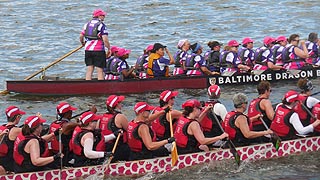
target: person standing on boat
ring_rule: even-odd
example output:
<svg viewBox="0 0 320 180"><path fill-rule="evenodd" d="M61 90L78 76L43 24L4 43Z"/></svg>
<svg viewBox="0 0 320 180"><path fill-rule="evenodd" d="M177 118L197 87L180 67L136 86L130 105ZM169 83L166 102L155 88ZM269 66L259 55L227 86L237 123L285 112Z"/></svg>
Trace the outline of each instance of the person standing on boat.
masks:
<svg viewBox="0 0 320 180"><path fill-rule="evenodd" d="M149 118L152 121L151 126L152 130L154 131L157 138L157 140L164 140L169 138L170 136L170 118L168 112L171 111L171 116L173 125L175 126L176 122L180 117L182 114L180 111L172 109L173 105L174 107L175 98L178 94L178 91L174 91L166 90L160 94L160 98L159 101L160 106L155 108ZM153 116L157 116L156 114L160 112L161 112L165 113L161 115L154 119Z"/></svg>
<svg viewBox="0 0 320 180"><path fill-rule="evenodd" d="M257 98L253 99L250 103L248 109L248 116L251 122L253 131L262 131L266 130L265 125L264 127L263 123L260 118L266 123L269 128L270 126L275 113L270 100L269 99L270 96L272 91L271 88L270 83L267 81L262 81L258 84L257 88L258 94L259 94ZM261 137L260 137L256 139L256 141L261 142L269 142L270 140L269 138Z"/></svg>
<svg viewBox="0 0 320 180"><path fill-rule="evenodd" d="M58 168L59 161L63 156L63 154L58 153L51 157L48 147L48 142L55 136L53 132L47 135L40 137L40 134L42 130L43 124L46 120L41 118L40 114L37 116L30 116L26 119L22 128L22 132L17 137L14 143L14 151L13 158L15 162L14 169L15 173L29 172L46 170L54 168Z"/></svg>
<svg viewBox="0 0 320 180"><path fill-rule="evenodd" d="M311 32L308 37L308 42L307 40L306 45L308 52L309 56L310 57L306 58L306 62L311 65L318 66L320 66L320 59L319 55L320 51L319 52L320 41L317 33Z"/></svg>
<svg viewBox="0 0 320 180"><path fill-rule="evenodd" d="M92 112L86 112L81 115L79 119L80 119L81 125L77 126L73 132L71 140L69 144L70 149L73 151L75 160L74 165L76 167L92 165L102 164L106 157L110 157L112 154L109 152L105 152L106 148L104 143L114 139L115 139L119 132L113 134L107 135L102 135L101 131L95 131L97 127L97 123L101 117L96 115Z"/></svg>
<svg viewBox="0 0 320 180"><path fill-rule="evenodd" d="M242 64L240 59L238 55L238 48L240 44L235 40L230 40L222 53L221 53L219 58L220 62L220 70L222 75L225 72L237 72L244 71L246 72L251 70L251 68L249 66L245 65Z"/></svg>
<svg viewBox="0 0 320 180"><path fill-rule="evenodd" d="M175 53L174 58L175 62L174 65L173 75L181 75L185 74L186 70L185 65L185 61L188 54L188 52L190 48L190 43L188 39L183 39L178 41L177 47L179 50Z"/></svg>
<svg viewBox="0 0 320 180"><path fill-rule="evenodd" d="M204 135L199 122L200 122L207 113L213 106L207 106L201 113L201 105L199 101L193 99L185 101L182 105L183 110L184 108L183 114L178 121L174 134L175 139L176 137L177 149L179 154L183 154L197 152L202 151L200 150L208 151L209 149L207 145L209 145L223 139L228 137L228 134L224 133L218 136L207 138Z"/></svg>
<svg viewBox="0 0 320 180"><path fill-rule="evenodd" d="M139 74L139 78L141 79L145 79L148 78L147 73L148 59L151 53L151 51L153 48L153 44L149 45L148 45L144 51L143 55L139 56L137 59L135 66L136 69Z"/></svg>
<svg viewBox="0 0 320 180"><path fill-rule="evenodd" d="M85 63L87 67L86 74L86 80L91 80L94 68L97 68L98 80L104 80L104 76L103 69L106 65L106 57L110 57L110 44L108 38L108 33L106 25L103 22L105 18L106 14L103 10L99 9L95 9L93 13L93 18L89 22L84 25L82 30L80 34L80 43L85 45ZM104 51L107 47L107 52Z"/></svg>
<svg viewBox="0 0 320 180"><path fill-rule="evenodd" d="M18 125L21 119L22 115L26 114L25 112L20 110L18 107L14 106L10 106L6 108L5 112L7 119L7 124L4 124L0 126L0 130L1 132L5 132L6 130L7 134L6 135L2 137L0 144L0 165L2 165L6 171L13 172L14 172L14 165L13 156L14 142L16 138L21 132L22 129L16 126Z"/></svg>
<svg viewBox="0 0 320 180"><path fill-rule="evenodd" d="M123 114L121 113L122 105L122 101L126 98L123 96L110 95L106 100L106 102L107 112L103 114L102 118L100 119L99 128L100 128L103 135L108 135L116 133L120 131L124 132L123 133L123 136L121 136L116 149L114 156L113 161L117 161L120 160L124 161L129 159L129 150L130 150L127 144L127 133L128 121L127 117ZM112 151L113 148L115 143L115 140L111 140L106 142L106 151Z"/></svg>
<svg viewBox="0 0 320 180"><path fill-rule="evenodd" d="M320 102L320 100L311 96L312 92L312 91L314 87L311 81L306 78L300 78L298 81L297 85L300 90L300 99L301 103L297 104L294 108L294 111L298 114L302 124L305 126L309 125L310 123L311 116L309 115L307 111L312 111L312 109L316 104ZM304 105L307 109L306 109L302 106Z"/></svg>
<svg viewBox="0 0 320 180"><path fill-rule="evenodd" d="M243 39L242 43L242 47L239 49L238 54L239 57L242 63L243 64L248 66L252 69L254 65L254 56L253 45L254 41L251 38L247 37Z"/></svg>
<svg viewBox="0 0 320 180"><path fill-rule="evenodd" d="M284 69L282 68L284 67L275 65L275 64L272 51L271 50L274 45L275 45L276 41L276 39L272 37L268 36L266 36L263 41L263 46L260 47L256 49L255 54L255 64L253 69L256 70L265 70L269 69L273 70L277 70Z"/></svg>
<svg viewBox="0 0 320 180"><path fill-rule="evenodd" d="M169 69L168 65L173 64L175 62L173 57L169 51L166 47L159 43L155 43L153 48L152 52L149 57L148 64L147 73L150 78L159 77L169 77ZM166 52L170 59L164 58L164 52Z"/></svg>
<svg viewBox="0 0 320 180"><path fill-rule="evenodd" d="M282 52L285 47L287 44L287 38L284 36L278 36L276 39L276 44L273 46L272 46L271 50L275 64L275 65L279 66L283 66L282 56Z"/></svg>
<svg viewBox="0 0 320 180"><path fill-rule="evenodd" d="M215 75L220 74L214 71L212 73L207 67L206 62L201 54L202 52L202 47L199 43L195 43L190 46L192 50L192 54L188 55L187 56L185 61L186 71L187 69L186 74L189 76L199 76L204 74L207 75Z"/></svg>
<svg viewBox="0 0 320 180"><path fill-rule="evenodd" d="M282 66L286 69L300 69L305 66L305 59L309 57L308 50L306 46L305 41L302 40L300 41L300 36L297 34L293 34L289 36L288 43L282 53L282 58L284 65ZM299 43L300 42L301 46L301 48L298 47Z"/></svg>
<svg viewBox="0 0 320 180"><path fill-rule="evenodd" d="M131 150L130 152L130 156L129 160L134 160L149 159L155 157L160 157L169 155L169 151L163 146L167 144L174 142L175 138L171 137L167 139L159 141L156 141L156 136L154 132L148 124L149 119L150 111L155 108L151 106L144 102L139 102L135 104L134 109L136 116L133 120L129 122L127 133L128 137L128 144Z"/></svg>
<svg viewBox="0 0 320 180"><path fill-rule="evenodd" d="M219 63L220 52L221 46L224 44L222 44L217 41L211 41L207 44L209 47L211 49L204 54L204 58L206 62L206 64L209 70L213 72L213 71L216 72L220 73L220 61Z"/></svg>
<svg viewBox="0 0 320 180"><path fill-rule="evenodd" d="M273 131L269 129L264 131L252 131L250 128L250 121L248 117L243 113L247 110L248 99L246 95L242 93L238 93L233 96L233 102L235 109L227 114L223 122L223 125L225 132L229 134L229 139L233 141L233 143L237 146L243 146L248 145L251 143L251 139L257 138L263 136L268 135L273 133Z"/></svg>
<svg viewBox="0 0 320 180"><path fill-rule="evenodd" d="M211 85L207 90L209 99L205 102L204 106L205 108L204 109L210 105L212 105L212 109L209 111L207 113L200 123L203 133L205 137L213 137L218 136L222 134L222 132L215 118L212 113L215 113L216 117L217 117L219 122L222 123L227 113L226 107L218 100L220 98L221 90L219 86L217 85Z"/></svg>
<svg viewBox="0 0 320 180"><path fill-rule="evenodd" d="M73 122L70 122L72 115L73 111L77 110L77 109L66 102L62 102L58 104L56 108L57 112L57 116L56 120L52 122L50 126L49 133L54 133L59 131L60 128L65 129L68 125L72 123ZM64 155L63 160L63 165L65 166L69 166L68 161L69 161L73 158L70 154L69 152L69 148L68 144L71 139L72 135L71 133L67 135L67 134L61 132L61 139L62 151ZM59 147L60 149L59 141L59 137L55 136L51 141L51 152L54 154L59 153ZM58 133L55 134L58 135Z"/></svg>
<svg viewBox="0 0 320 180"><path fill-rule="evenodd" d="M316 127L320 125L320 120L318 119L311 124L304 126L302 124L298 114L294 111L294 107L300 102L302 98L296 91L291 90L287 92L282 100L282 103L278 105L276 109L275 116L271 124L270 128L283 140L293 139L299 137L295 134L297 133L300 135L306 135L313 132L315 127Z"/></svg>

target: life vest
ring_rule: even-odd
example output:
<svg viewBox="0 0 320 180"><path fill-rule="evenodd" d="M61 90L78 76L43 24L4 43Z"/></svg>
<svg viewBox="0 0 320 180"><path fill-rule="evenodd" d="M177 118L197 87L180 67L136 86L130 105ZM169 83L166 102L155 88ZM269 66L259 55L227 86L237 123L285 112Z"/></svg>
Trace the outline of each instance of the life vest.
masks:
<svg viewBox="0 0 320 180"><path fill-rule="evenodd" d="M162 115L153 121L151 125L152 130L154 131L158 140L162 140L166 139L170 137L170 124L166 118L166 114L165 114L163 115ZM152 112L155 113L163 110L163 108L159 107L158 107ZM176 119L173 119L173 124L175 123Z"/></svg>
<svg viewBox="0 0 320 180"><path fill-rule="evenodd" d="M279 61L280 59L281 61L281 52L278 52L279 48L280 50L281 45L276 45L271 48L273 49L271 49L274 61L275 62Z"/></svg>
<svg viewBox="0 0 320 180"><path fill-rule="evenodd" d="M112 56L107 59L106 60L106 64L105 73L107 74L111 74L111 65L112 61L116 58L113 56Z"/></svg>
<svg viewBox="0 0 320 180"><path fill-rule="evenodd" d="M219 62L220 60L220 67L222 67L233 68L234 66L233 67L235 60L236 62L236 56L234 56L234 58L232 62L227 61L226 58L227 60L227 55L230 53L234 53L230 51L223 51L220 55Z"/></svg>
<svg viewBox="0 0 320 180"><path fill-rule="evenodd" d="M69 148L75 155L84 157L84 148L81 144L81 140L84 134L91 132L94 134L94 139L93 150L98 151L105 151L105 144L103 135L99 132L98 134L88 130L82 129L82 128L78 126L74 129L73 134L71 140L69 144Z"/></svg>
<svg viewBox="0 0 320 180"><path fill-rule="evenodd" d="M242 145L249 144L249 140L246 138L244 136L241 131L235 124L236 119L241 115L246 117L248 124L250 124L249 118L247 116L240 112L234 111L230 111L226 116L224 122L223 120L224 129L227 134L229 134L229 139L233 141L234 143L238 145Z"/></svg>
<svg viewBox="0 0 320 180"><path fill-rule="evenodd" d="M295 132L294 128L289 121L291 116L294 112L294 110L293 109L289 109L286 105L282 104L283 105L279 105L275 113L275 116L271 124L270 129L279 136L283 138L281 139L289 139L295 136Z"/></svg>
<svg viewBox="0 0 320 180"><path fill-rule="evenodd" d="M144 54L138 58L137 61L138 66L137 71L140 72L145 71L145 64L149 63L148 62L148 58L149 56L148 54Z"/></svg>
<svg viewBox="0 0 320 180"><path fill-rule="evenodd" d="M118 58L114 58L110 63L110 74L117 76L121 74L120 73L118 70L120 63L122 60Z"/></svg>
<svg viewBox="0 0 320 180"><path fill-rule="evenodd" d="M147 71L147 75L148 73L149 77L154 77L153 68L155 61L159 59L160 57L160 55L156 53L151 53L149 57Z"/></svg>
<svg viewBox="0 0 320 180"><path fill-rule="evenodd" d="M94 40L101 39L100 35L99 37L99 32L98 28L102 22L99 20L95 18L93 19L89 22L87 24L84 36L90 40Z"/></svg>
<svg viewBox="0 0 320 180"><path fill-rule="evenodd" d="M290 45L290 44L286 46L282 52L282 61L285 63L287 63L300 60L300 57L297 56L294 51L294 48L298 46Z"/></svg>
<svg viewBox="0 0 320 180"><path fill-rule="evenodd" d="M248 110L248 117L253 117L259 114L262 114L263 115L263 119L265 122L269 122L272 120L269 120L265 111L260 108L260 104L261 100L265 99L267 98L256 98L252 100L249 105ZM257 121L252 122L252 126L260 125L262 124L261 120L257 120Z"/></svg>
<svg viewBox="0 0 320 180"><path fill-rule="evenodd" d="M0 157L4 157L9 155L9 156L11 155L12 157L13 149L14 141L12 141L10 140L8 135L13 127L17 127L14 125L8 125L4 124L0 126L0 132L5 131L7 128L9 131L7 135L4 135L2 142L0 145Z"/></svg>
<svg viewBox="0 0 320 180"><path fill-rule="evenodd" d="M17 137L14 143L14 146L13 157L16 163L20 166L28 167L30 164L30 166L34 166L31 161L30 154L26 153L24 150L25 147L28 142L32 139L37 139L39 143L40 151L40 157L49 157L50 154L49 151L47 142L40 137L39 137L32 135L24 136L21 132Z"/></svg>
<svg viewBox="0 0 320 180"><path fill-rule="evenodd" d="M304 125L302 126L306 126L310 124L310 119L311 117L307 112L302 106L299 102L293 109L294 109L294 113L295 112L298 114L299 118L300 119L302 124ZM308 97L306 96L301 96L301 103L304 104L305 108L306 106L310 112L313 109L308 108L307 105L307 101Z"/></svg>
<svg viewBox="0 0 320 180"><path fill-rule="evenodd" d="M315 104L312 110L312 114L315 115L316 118L319 119L320 119L320 103L316 103L318 104ZM314 129L315 132L320 132L320 124L318 127L317 125ZM312 123L317 119L312 118L311 117L310 123Z"/></svg>
<svg viewBox="0 0 320 180"><path fill-rule="evenodd" d="M143 153L144 152L148 153L150 152L145 146L142 140L142 139L139 135L138 130L141 125L147 123L141 122L134 122L134 120L133 120L129 122L127 130L128 140L128 142L127 143L131 150L131 151L135 152L139 152ZM149 126L149 132L153 142L157 141L156 140L156 138L155 134L151 128Z"/></svg>
<svg viewBox="0 0 320 180"><path fill-rule="evenodd" d="M207 65L207 66L211 66L220 67L219 54L220 54L219 51L212 51L214 50L207 52L205 58Z"/></svg>
<svg viewBox="0 0 320 180"><path fill-rule="evenodd" d="M254 57L251 57L255 54L254 53L252 50L245 47L243 47L239 50L238 55L239 57L242 63L242 64L246 65L250 67L254 67L253 66ZM245 53L248 51L247 57L245 57Z"/></svg>
<svg viewBox="0 0 320 180"><path fill-rule="evenodd" d="M65 120L57 120L53 122L50 126L49 133L53 133L60 128L62 128L63 124L69 122ZM52 152L58 153L59 151L59 141L55 135L51 141L51 149L54 151ZM63 148L63 146L61 147ZM63 149L61 150L63 151Z"/></svg>
<svg viewBox="0 0 320 180"><path fill-rule="evenodd" d="M307 40L306 45L308 52L309 56L306 60L306 62L307 62L311 64L316 64L318 61L319 53L318 49L317 44L313 42L308 41Z"/></svg>
<svg viewBox="0 0 320 180"><path fill-rule="evenodd" d="M188 55L186 59L186 63L184 64L186 64L186 68L189 70L193 69L197 69L197 67L195 67L196 62L195 61L195 57L198 55L194 53L191 53L193 54Z"/></svg>
<svg viewBox="0 0 320 180"><path fill-rule="evenodd" d="M178 50L175 54L174 56L175 64L174 62L174 67L182 67L182 58L186 55L188 54L186 52L182 50Z"/></svg>
<svg viewBox="0 0 320 180"><path fill-rule="evenodd" d="M212 113L214 112L210 111L209 111L205 117L201 120L200 124L203 130L204 134L210 133L211 138L212 137L217 136L221 134L222 134L222 132L214 117ZM213 100L215 101L209 101L205 103L205 107L206 107L210 104L212 104L214 108L215 104L220 103L218 100ZM215 116L217 117L219 122L222 122L222 118L218 115ZM204 107L203 110L205 109Z"/></svg>
<svg viewBox="0 0 320 180"><path fill-rule="evenodd" d="M197 148L199 144L194 135L189 135L187 132L187 130L191 122L196 121L197 123L197 121L193 119L189 119L185 117L180 117L177 123L177 126L174 133L174 137L176 138L176 143L179 148L196 149L198 149Z"/></svg>
<svg viewBox="0 0 320 180"><path fill-rule="evenodd" d="M124 130L123 131L123 135L120 138L120 142L126 143L127 141L127 133L124 129L120 128L117 127L115 123L115 117L119 114L121 113L117 112L113 114L109 113L105 113L100 121L100 123L99 127L101 130L103 135L108 135L112 134L120 129ZM108 143L114 142L114 140L113 140L110 142Z"/></svg>
<svg viewBox="0 0 320 180"><path fill-rule="evenodd" d="M267 47L263 46L261 47L256 49L255 54L255 63L258 64L265 66L267 66L267 60L263 58L263 53L268 50L269 50Z"/></svg>

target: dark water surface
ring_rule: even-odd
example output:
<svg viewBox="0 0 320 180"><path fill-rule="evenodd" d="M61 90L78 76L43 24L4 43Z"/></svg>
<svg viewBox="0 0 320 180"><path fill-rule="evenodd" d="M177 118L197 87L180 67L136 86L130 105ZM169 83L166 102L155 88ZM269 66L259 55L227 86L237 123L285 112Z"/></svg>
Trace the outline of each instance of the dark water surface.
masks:
<svg viewBox="0 0 320 180"><path fill-rule="evenodd" d="M0 32L1 36L0 51L0 89L6 89L5 80L23 79L53 61L79 46L79 33L84 23L90 19L93 10L97 8L103 8L108 14L105 20L109 30L109 37L111 44L121 46L132 50L129 60L130 65L134 63L136 59L147 45L157 42L164 43L173 54L176 50L176 45L179 39L188 38L192 43L200 42L207 51L207 41L218 40L225 44L231 39L235 39L239 41L248 36L255 40L255 48L260 46L264 37L268 35L275 37L281 35L289 36L294 33L299 33L302 39L306 39L310 32L319 32L320 26L319 8L320 0L308 0L304 1L292 0L246 1L242 0L236 1L226 0L214 1L210 0L194 1L183 1L157 0L145 1L127 0L109 1L85 0L81 1L55 0L32 0L28 1L16 0L0 0ZM273 179L278 180L291 179L319 179L319 153L309 153L304 155L267 161L250 162L235 170L233 162L215 162L161 175L148 175L141 178L145 179L226 179L230 180L243 179ZM0 96L0 112L4 112L0 118L0 123L5 121L4 111L7 106L12 105L18 106L28 113L24 117L40 112L49 122L55 119L55 107L61 101L67 101L80 109L76 110L77 114L87 109L89 104L96 104L99 112L105 111L105 102L106 96L87 96L43 97L12 94L5 96ZM45 72L48 75L70 78L83 78L85 74L84 55L83 48ZM231 98L237 92L245 92L251 99L257 95L254 85L228 86L222 87L221 101L226 105L228 110L232 110ZM144 100L154 105L158 105L158 92L137 95L133 94L126 96L123 113L130 119L134 116L132 109L135 102ZM206 89L201 90L179 90L180 94L176 101L175 109L179 109L183 101L190 98L196 98L200 100L206 100ZM279 102L283 94L289 89L295 89L295 82L273 82L272 102ZM320 82L318 78L312 82L317 86L314 91L319 91Z"/></svg>

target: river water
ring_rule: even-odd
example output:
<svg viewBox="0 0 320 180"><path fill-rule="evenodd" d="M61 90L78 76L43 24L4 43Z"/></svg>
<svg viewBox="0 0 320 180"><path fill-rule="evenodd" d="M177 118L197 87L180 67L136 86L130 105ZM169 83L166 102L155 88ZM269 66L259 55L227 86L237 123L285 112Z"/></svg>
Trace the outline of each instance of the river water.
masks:
<svg viewBox="0 0 320 180"><path fill-rule="evenodd" d="M65 0L31 0L27 1L17 0L0 0L0 32L1 36L0 51L0 89L6 89L5 81L23 79L53 61L79 46L79 33L84 23L90 20L93 9L100 8L106 10L108 14L105 19L109 32L109 39L111 44L131 49L129 64L133 64L146 46L158 42L166 45L171 53L175 53L177 42L181 39L187 38L193 43L200 42L206 51L206 42L213 40L217 40L225 44L231 39L235 39L239 41L248 36L255 40L255 48L259 47L264 37L269 36L289 35L297 32L305 40L310 32L318 32L320 25L319 9L320 1L316 0L307 0L303 1L293 0L245 1L217 0L187 1L153 0L149 1L123 0L112 1L82 0L69 1ZM148 175L141 178L146 179L215 179L311 179L319 179L319 152L310 154L267 161L248 162L238 170L231 162L213 163L199 166L180 171L158 175ZM105 111L105 102L106 96L83 96L45 97L12 94L0 97L0 112L4 112L5 108L10 105L16 105L28 113L24 117L41 112L48 122L55 119L55 107L61 101L66 101L78 108L77 113L87 110L89 104L95 104L100 112ZM48 75L70 78L83 78L85 73L84 56L84 50L82 49L44 72ZM244 86L228 86L222 87L221 101L226 105L228 110L232 110L231 98L237 92L245 92L251 99L257 95L254 84ZM124 104L124 113L130 120L134 115L132 110L135 102L144 100L156 106L158 102L159 93L148 93L143 95L135 94L127 95ZM179 109L183 101L190 98L206 100L206 89L201 90L179 90L180 94L176 101L175 109ZM272 84L273 88L272 103L279 102L284 93L289 89L295 89L295 82L277 82ZM313 81L316 86L315 92L319 91L319 79ZM5 115L1 114L0 122L5 122Z"/></svg>

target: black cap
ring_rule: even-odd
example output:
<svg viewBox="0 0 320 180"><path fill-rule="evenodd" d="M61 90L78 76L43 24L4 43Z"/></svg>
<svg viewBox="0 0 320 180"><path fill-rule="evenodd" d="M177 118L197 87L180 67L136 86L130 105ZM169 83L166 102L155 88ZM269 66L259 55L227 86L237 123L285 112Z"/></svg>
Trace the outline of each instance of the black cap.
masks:
<svg viewBox="0 0 320 180"><path fill-rule="evenodd" d="M165 46L159 43L155 43L153 49L153 51L156 51L160 49L161 48L165 48L168 46Z"/></svg>
<svg viewBox="0 0 320 180"><path fill-rule="evenodd" d="M224 44L217 42L219 41L210 41L208 44L209 47L212 48L217 46L221 46Z"/></svg>

